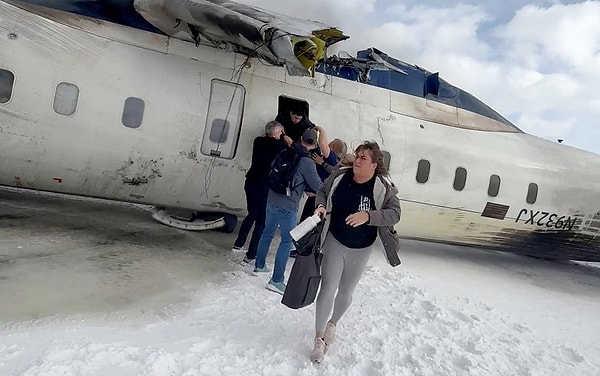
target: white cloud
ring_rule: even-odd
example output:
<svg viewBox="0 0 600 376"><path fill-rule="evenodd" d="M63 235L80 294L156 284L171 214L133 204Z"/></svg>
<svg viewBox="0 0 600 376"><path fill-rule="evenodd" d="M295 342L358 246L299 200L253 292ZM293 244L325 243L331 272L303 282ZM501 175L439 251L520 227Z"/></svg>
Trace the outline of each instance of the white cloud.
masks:
<svg viewBox="0 0 600 376"><path fill-rule="evenodd" d="M572 111L579 110L585 105L585 101L581 99L584 89L580 83L570 75L557 73L545 75L533 71L529 73L531 77L537 76L537 80L531 82L527 84L521 85L521 89L513 91L519 95L513 99L511 106L520 111L525 112L540 112L568 106ZM512 77L514 83L518 84L519 76Z"/></svg>
<svg viewBox="0 0 600 376"><path fill-rule="evenodd" d="M515 49L507 54L516 61L520 61L524 57L531 57L527 50L540 54L538 63L541 68L549 63L559 63L571 70L578 72L582 67L587 70L589 62L598 58L598 48L600 44L600 2L589 2L567 5L558 4L548 8L540 8L533 6L527 6L518 11L513 19L503 27L498 29L498 36L506 41L506 48L510 51L512 45Z"/></svg>
<svg viewBox="0 0 600 376"><path fill-rule="evenodd" d="M493 49L478 38L477 31L481 24L490 18L482 10L474 6L458 5L451 8L432 9L421 6L410 9L397 5L389 9L386 13L395 15L396 21L374 26L361 31L348 42L348 46L358 49L374 46L382 50L391 56L434 72L439 71L444 79L469 91L482 87L488 87L492 80L497 80L501 75L498 68L486 61Z"/></svg>
<svg viewBox="0 0 600 376"><path fill-rule="evenodd" d="M295 16L313 19L339 26L351 39L336 46L353 54L357 50L375 46L391 56L434 72L439 72L442 78L478 97L524 130L543 137L556 137L570 131L570 140L578 140L576 145L600 152L600 145L594 145L585 134L596 134L592 128L600 116L600 45L600 1L590 1L562 4L567 1L538 1L536 5L526 5L519 9L521 1L506 1L500 13L497 4L479 3L436 6L433 0L425 0L414 6L404 3L383 9L380 2L352 0L348 2L333 0L326 3L316 0L308 0L301 3L266 0L247 0L243 2Z"/></svg>
<svg viewBox="0 0 600 376"><path fill-rule="evenodd" d="M576 124L576 118L572 117L563 119L556 119L550 120L541 116L521 115L518 120L520 128L528 133L539 135L541 137L554 141L559 138L568 139L571 137L568 137L575 128Z"/></svg>
<svg viewBox="0 0 600 376"><path fill-rule="evenodd" d="M512 103L509 107L522 114L517 121L521 128L537 135L563 137L577 143L573 145L599 152L600 146L590 142L590 136L596 133L593 119L600 117L600 106L593 105L600 102L600 94L596 89L600 84L600 10L600 2L588 2L566 5L556 4L548 8L542 8L527 6L518 11L513 19L505 25L497 28L496 36L503 40L502 47L507 52L501 62L506 67L513 65L510 89L514 94Z"/></svg>
<svg viewBox="0 0 600 376"><path fill-rule="evenodd" d="M331 0L325 1L315 0L291 1L269 0L237 0L241 3L256 6L265 9L300 18L309 19L326 23L342 28L344 30L345 25L366 25L366 21L364 21L364 15L373 13L375 10L375 0Z"/></svg>
<svg viewBox="0 0 600 376"><path fill-rule="evenodd" d="M450 55L476 54L485 56L489 52L489 48L485 43L481 43L477 37L477 29L479 24L488 18L479 8L466 5L458 5L451 8L432 9L421 6L410 9L397 6L390 8L386 13L396 15L396 21L375 25L368 29L360 31L359 35L362 40L369 39L390 54L405 60L404 56L417 59L414 63L422 65L429 59Z"/></svg>

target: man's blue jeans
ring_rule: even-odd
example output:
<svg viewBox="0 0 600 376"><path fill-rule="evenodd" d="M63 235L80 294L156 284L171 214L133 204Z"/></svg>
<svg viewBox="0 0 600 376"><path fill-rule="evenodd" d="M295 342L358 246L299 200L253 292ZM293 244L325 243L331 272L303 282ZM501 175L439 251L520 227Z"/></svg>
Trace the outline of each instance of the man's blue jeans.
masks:
<svg viewBox="0 0 600 376"><path fill-rule="evenodd" d="M273 282L283 282L285 270L286 266L292 246L292 239L289 232L297 225L297 209L286 209L275 206L268 202L266 209L266 220L264 229L258 245L256 264L256 268L264 268L269 248L278 226L280 227L281 241L277 250L272 278Z"/></svg>

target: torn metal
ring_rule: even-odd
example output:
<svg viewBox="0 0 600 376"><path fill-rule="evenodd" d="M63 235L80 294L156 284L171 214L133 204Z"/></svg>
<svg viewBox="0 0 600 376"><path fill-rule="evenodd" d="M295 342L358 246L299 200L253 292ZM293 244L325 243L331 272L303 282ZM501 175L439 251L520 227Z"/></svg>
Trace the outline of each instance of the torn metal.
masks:
<svg viewBox="0 0 600 376"><path fill-rule="evenodd" d="M451 84L440 78L438 73L432 73L418 66L409 64L394 58L372 47L357 52L357 56L353 57L346 52L341 52L325 59L317 65L317 71L329 75L370 85L375 86L410 95L462 109L487 117L504 125L503 131L523 133L520 129L484 103L467 92Z"/></svg>
<svg viewBox="0 0 600 376"><path fill-rule="evenodd" d="M325 57L327 47L334 43L347 39L340 30L314 21L303 20L228 1L218 0L134 0L134 7L148 22L166 34L175 38L208 45L262 59L274 65L285 66L289 74L295 76L314 76L316 64Z"/></svg>

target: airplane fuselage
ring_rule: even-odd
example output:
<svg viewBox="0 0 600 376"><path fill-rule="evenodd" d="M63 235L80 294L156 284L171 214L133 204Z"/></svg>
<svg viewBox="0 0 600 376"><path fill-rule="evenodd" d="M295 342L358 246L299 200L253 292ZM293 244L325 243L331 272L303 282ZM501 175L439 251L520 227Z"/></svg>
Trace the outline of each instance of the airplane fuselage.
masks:
<svg viewBox="0 0 600 376"><path fill-rule="evenodd" d="M13 75L10 97L0 101L0 185L173 207L238 214L245 214L244 175L250 164L252 140L263 133L264 124L276 116L280 98L292 98L308 102L311 120L325 128L329 136L343 139L351 148L368 139L376 140L391 156L390 174L400 192L402 219L397 229L403 237L485 247L548 258L600 261L600 199L600 156L516 131L488 117L411 95L322 74L313 78L288 76L284 68L268 65L242 55L194 44L165 36L59 11L0 1L0 74Z"/></svg>

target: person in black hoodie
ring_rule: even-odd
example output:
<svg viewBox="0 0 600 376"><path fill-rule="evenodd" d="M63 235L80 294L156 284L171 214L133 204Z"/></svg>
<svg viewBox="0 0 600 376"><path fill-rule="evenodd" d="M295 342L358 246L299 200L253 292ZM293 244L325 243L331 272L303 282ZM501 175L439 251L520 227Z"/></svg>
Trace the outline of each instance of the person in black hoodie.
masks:
<svg viewBox="0 0 600 376"><path fill-rule="evenodd" d="M283 127L283 131L282 140L283 138L289 147L291 144L300 142L302 136L307 129L312 129L316 125L309 120L305 113L305 109L301 105L297 104L292 106L290 110L288 111L281 112L276 116L275 121L279 122Z"/></svg>
<svg viewBox="0 0 600 376"><path fill-rule="evenodd" d="M237 252L242 251L248 235L254 223L254 228L248 249L244 258L244 262L248 263L256 258L257 248L265 223L265 218L267 198L269 189L267 184L272 162L279 153L287 147L286 143L281 139L283 128L281 124L276 121L271 121L265 125L265 135L254 138L251 165L247 173L244 188L246 195L247 208L248 214L242 222L232 250Z"/></svg>

